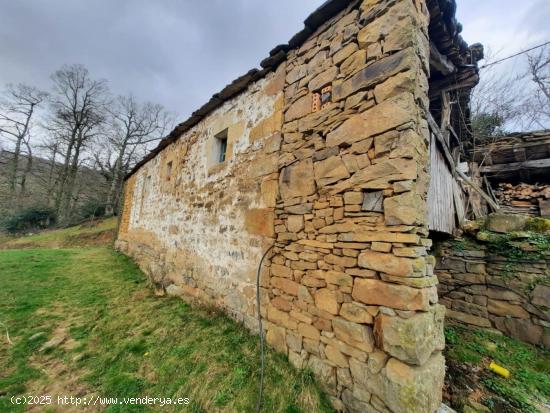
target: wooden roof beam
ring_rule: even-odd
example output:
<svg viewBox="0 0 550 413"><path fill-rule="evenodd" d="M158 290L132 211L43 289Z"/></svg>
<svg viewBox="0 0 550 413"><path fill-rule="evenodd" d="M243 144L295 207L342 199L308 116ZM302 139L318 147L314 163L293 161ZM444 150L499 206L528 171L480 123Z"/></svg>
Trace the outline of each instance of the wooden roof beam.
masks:
<svg viewBox="0 0 550 413"><path fill-rule="evenodd" d="M445 76L456 72L456 67L450 59L449 59L439 51L434 43L430 41L430 65L439 72Z"/></svg>
<svg viewBox="0 0 550 413"><path fill-rule="evenodd" d="M525 168L538 169L550 168L550 158L545 159L532 160L520 162L489 165L481 167L480 170L481 173L491 173L506 172L517 171Z"/></svg>

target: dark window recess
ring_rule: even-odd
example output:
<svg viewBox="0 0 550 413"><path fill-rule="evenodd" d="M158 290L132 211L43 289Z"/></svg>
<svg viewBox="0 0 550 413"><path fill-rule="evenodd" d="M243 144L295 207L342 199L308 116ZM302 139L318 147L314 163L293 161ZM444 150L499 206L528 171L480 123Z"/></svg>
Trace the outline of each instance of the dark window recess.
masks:
<svg viewBox="0 0 550 413"><path fill-rule="evenodd" d="M226 129L217 135L216 135L217 157L218 164L219 163L223 163L226 159L227 146L227 142L228 130Z"/></svg>
<svg viewBox="0 0 550 413"><path fill-rule="evenodd" d="M383 212L383 191L376 191L372 192L365 192L363 197L362 210L365 211L379 212Z"/></svg>
<svg viewBox="0 0 550 413"><path fill-rule="evenodd" d="M172 165L173 165L172 161L171 161L167 163L166 168L166 180L170 181L169 180L171 179L172 169Z"/></svg>

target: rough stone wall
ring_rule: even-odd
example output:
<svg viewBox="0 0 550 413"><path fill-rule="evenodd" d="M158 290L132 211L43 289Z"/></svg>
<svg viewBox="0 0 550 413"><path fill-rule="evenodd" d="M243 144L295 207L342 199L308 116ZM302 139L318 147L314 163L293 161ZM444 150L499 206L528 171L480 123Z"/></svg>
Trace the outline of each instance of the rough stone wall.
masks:
<svg viewBox="0 0 550 413"><path fill-rule="evenodd" d="M434 259L425 252L429 245L426 212L428 133L423 111L427 106L428 45L426 8L424 2L402 1L365 1L322 25L302 47L289 53L286 68L283 144L280 152L279 199L275 211L276 248L271 263L269 279L263 279L269 303L262 311L267 320L267 341L286 354L295 366L310 368L321 379L337 407L355 412L434 412L440 403L444 369L443 307L437 304L436 278L433 274ZM321 91L329 84L332 88L331 102L321 110L312 113L313 93Z"/></svg>
<svg viewBox="0 0 550 413"><path fill-rule="evenodd" d="M134 258L142 269L149 275L158 292L196 298L225 309L229 314L254 328L256 269L263 251L272 243L278 156L281 141L284 65L280 69L253 85L236 99L229 101L146 164L126 182L125 203L116 247ZM227 129L227 146L226 161L217 163L216 136Z"/></svg>
<svg viewBox="0 0 550 413"><path fill-rule="evenodd" d="M293 365L310 368L326 388L336 409L353 412L432 413L440 406L444 372L443 307L437 304L436 278L433 274L434 259L425 251L429 246L426 207L428 176L428 129L424 114L428 106L429 43L427 37L428 15L424 0L367 0L355 3L317 29L300 48L288 52L286 61L273 73L221 107L138 170L130 180L123 217L128 216L127 232L122 224L117 247L134 258L161 291L214 303L253 328L255 273L262 251L274 243L273 253L262 272L261 293L268 343L288 356ZM229 161L209 167L215 134L228 126Z"/></svg>
<svg viewBox="0 0 550 413"><path fill-rule="evenodd" d="M479 243L460 244L460 248L451 242L446 242L441 245L436 267L436 274L440 282L438 289L441 297L441 303L447 307L447 317L463 323L485 328L494 328L508 335L530 343L550 347L550 288L548 284L550 273L550 256L536 260L521 260L500 256L487 251L487 247ZM482 285L469 285L474 283Z"/></svg>
<svg viewBox="0 0 550 413"><path fill-rule="evenodd" d="M133 197L135 184L135 176L131 176L126 182L124 188L124 195L122 208L122 212L120 217L119 230L119 239L127 234L129 229L130 222L130 218L131 206L133 201Z"/></svg>

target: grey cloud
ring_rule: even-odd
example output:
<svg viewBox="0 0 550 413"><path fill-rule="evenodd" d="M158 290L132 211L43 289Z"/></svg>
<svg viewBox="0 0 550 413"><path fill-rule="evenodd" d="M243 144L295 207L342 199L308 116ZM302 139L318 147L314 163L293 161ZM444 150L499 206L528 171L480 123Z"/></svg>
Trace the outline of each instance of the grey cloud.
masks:
<svg viewBox="0 0 550 413"><path fill-rule="evenodd" d="M81 63L87 66L95 77L108 79L113 93L132 93L142 100L149 100L163 104L183 117L204 103L212 93L217 92L227 83L258 64L276 44L285 42L297 31L301 29L304 18L321 4L322 0L297 1L293 0L264 1L244 0L179 1L173 0L91 0L87 1L63 0L0 0L0 87L9 82L24 82L44 88L49 88L49 75L64 63Z"/></svg>

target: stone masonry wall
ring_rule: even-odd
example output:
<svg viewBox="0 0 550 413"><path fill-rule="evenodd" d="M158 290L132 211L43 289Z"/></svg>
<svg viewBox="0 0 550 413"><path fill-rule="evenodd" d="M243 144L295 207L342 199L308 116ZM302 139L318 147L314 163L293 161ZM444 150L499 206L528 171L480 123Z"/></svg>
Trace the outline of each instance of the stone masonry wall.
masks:
<svg viewBox="0 0 550 413"><path fill-rule="evenodd" d="M288 51L286 61L264 79L252 84L247 91L227 102L140 168L127 182L126 199L117 247L134 258L160 291L213 303L255 329L255 272L263 251L274 244L272 255L262 270L261 292L268 344L287 355L296 367L310 368L327 390L336 409L350 412L433 413L440 406L444 372L443 306L438 305L433 258L426 253L429 246L426 207L428 180L428 130L425 114L428 106L429 44L427 33L429 17L424 0L366 0L356 2L317 29L300 48ZM215 138L228 127L228 161L212 165Z"/></svg>
<svg viewBox="0 0 550 413"><path fill-rule="evenodd" d="M516 259L491 253L484 244L471 241L467 243L446 242L438 247L439 253L436 269L436 274L439 279L439 292L442 297L440 302L447 307L447 316L453 320L483 328L494 328L508 335L530 343L550 347L550 287L549 283L550 269L550 256L536 260ZM482 285L469 285L473 283Z"/></svg>
<svg viewBox="0 0 550 413"><path fill-rule="evenodd" d="M133 258L150 277L158 292L194 298L222 308L251 328L255 327L255 299L256 269L262 253L273 241L273 226L275 199L277 184L277 161L281 140L284 70L284 64L280 69L253 85L237 99L229 101L146 164L127 180L124 206L116 247ZM227 129L227 155L225 162L217 163L215 149L217 135Z"/></svg>
<svg viewBox="0 0 550 413"><path fill-rule="evenodd" d="M436 279L433 275L434 258L427 255L426 247L430 245L426 220L428 133L422 110L427 107L428 42L426 31L428 19L424 2L402 1L366 1L321 26L302 47L289 53L286 68L283 144L280 152L279 197L275 211L276 246L270 269L270 277L262 280L270 302L262 311L267 320L267 341L286 354L294 365L312 369L325 385L336 406L354 412L434 412L440 403L444 370L443 307L437 304ZM325 86L332 86L330 102L321 110L312 112L313 93L326 91Z"/></svg>

